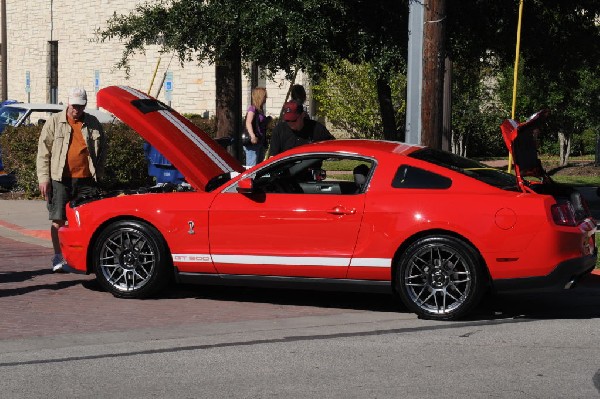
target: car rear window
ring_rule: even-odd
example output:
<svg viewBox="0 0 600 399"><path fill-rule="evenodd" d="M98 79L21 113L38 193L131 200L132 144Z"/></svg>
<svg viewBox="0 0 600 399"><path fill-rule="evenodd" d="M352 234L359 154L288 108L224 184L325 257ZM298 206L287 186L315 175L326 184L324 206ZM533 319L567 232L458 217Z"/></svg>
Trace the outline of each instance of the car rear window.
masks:
<svg viewBox="0 0 600 399"><path fill-rule="evenodd" d="M452 183L451 179L429 171L407 165L401 165L398 169L392 182L392 187L397 188L437 189L446 189L450 187Z"/></svg>
<svg viewBox="0 0 600 399"><path fill-rule="evenodd" d="M463 157L448 152L427 148L410 153L409 157L422 160L454 171L501 189L518 191L517 181L515 176L498 169L489 166L474 160Z"/></svg>

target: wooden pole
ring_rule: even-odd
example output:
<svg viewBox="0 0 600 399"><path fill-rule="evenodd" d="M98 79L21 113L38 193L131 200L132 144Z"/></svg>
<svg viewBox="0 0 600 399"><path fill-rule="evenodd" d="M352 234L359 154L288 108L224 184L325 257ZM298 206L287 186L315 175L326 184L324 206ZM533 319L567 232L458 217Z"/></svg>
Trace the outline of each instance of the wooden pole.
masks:
<svg viewBox="0 0 600 399"><path fill-rule="evenodd" d="M443 113L443 88L445 57L445 40L446 0L429 0L426 4L425 10L424 43L423 49L422 112L421 116L422 126L421 144L438 149L442 149Z"/></svg>

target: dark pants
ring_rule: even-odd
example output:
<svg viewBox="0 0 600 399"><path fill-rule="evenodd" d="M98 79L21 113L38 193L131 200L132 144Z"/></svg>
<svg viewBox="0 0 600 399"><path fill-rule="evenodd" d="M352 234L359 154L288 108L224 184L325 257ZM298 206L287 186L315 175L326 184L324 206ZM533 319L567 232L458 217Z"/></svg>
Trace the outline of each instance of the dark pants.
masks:
<svg viewBox="0 0 600 399"><path fill-rule="evenodd" d="M90 196L98 194L100 191L96 182L93 178L73 178L60 181L52 180L52 190L48 197L48 202L47 206L49 211L49 220L66 220L66 204L73 199L85 196Z"/></svg>

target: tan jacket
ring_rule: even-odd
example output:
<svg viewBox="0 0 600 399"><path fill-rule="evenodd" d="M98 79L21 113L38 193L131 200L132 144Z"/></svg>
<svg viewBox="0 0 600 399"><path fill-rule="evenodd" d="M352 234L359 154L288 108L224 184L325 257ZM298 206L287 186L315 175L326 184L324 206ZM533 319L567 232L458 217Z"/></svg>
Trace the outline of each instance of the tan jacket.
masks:
<svg viewBox="0 0 600 399"><path fill-rule="evenodd" d="M38 143L38 150L36 163L38 182L41 184L51 180L61 181L66 162L66 158L70 141L72 130L67 120L66 110L51 115L44 125L41 132ZM88 147L89 154L88 159L90 171L97 182L102 177L104 170L104 164L107 148L106 138L102 126L96 117L85 113L82 129L83 134Z"/></svg>

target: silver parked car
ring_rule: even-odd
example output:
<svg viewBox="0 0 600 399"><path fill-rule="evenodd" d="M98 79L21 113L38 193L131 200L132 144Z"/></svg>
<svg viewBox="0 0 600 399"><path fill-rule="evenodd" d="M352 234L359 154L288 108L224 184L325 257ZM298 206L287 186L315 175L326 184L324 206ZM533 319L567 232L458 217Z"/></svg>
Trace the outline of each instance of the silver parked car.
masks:
<svg viewBox="0 0 600 399"><path fill-rule="evenodd" d="M65 109L67 105L59 104L46 104L24 103L12 103L3 105L0 109L0 133L4 131L7 125L16 127L24 125L42 125L51 114L59 112ZM86 108L85 112L97 117L101 123L110 123L115 119L112 115L106 112L98 110Z"/></svg>
<svg viewBox="0 0 600 399"><path fill-rule="evenodd" d="M13 101L5 101L0 108L0 134L9 126L16 127L26 125L37 125L42 126L50 115L61 111L65 109L67 105L59 104L47 104L21 103ZM1 153L0 154L0 189L9 189L13 187L16 181L14 172L8 173L4 170ZM112 123L115 119L112 114L99 110L86 108L85 112L94 116L102 123Z"/></svg>

